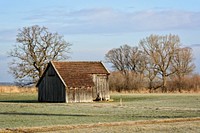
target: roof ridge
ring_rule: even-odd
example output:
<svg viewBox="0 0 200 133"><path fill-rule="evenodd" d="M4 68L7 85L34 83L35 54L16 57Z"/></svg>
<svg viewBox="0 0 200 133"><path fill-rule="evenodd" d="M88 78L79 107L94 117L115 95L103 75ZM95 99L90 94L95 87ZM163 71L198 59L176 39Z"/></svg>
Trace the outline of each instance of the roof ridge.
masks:
<svg viewBox="0 0 200 133"><path fill-rule="evenodd" d="M54 62L103 62L100 60L101 61L96 60L98 61L93 61L81 60L69 60L63 61L65 60L57 61L51 60Z"/></svg>
<svg viewBox="0 0 200 133"><path fill-rule="evenodd" d="M92 62L97 63L101 63L103 61L50 61L53 62L62 62L60 63L69 62L73 62L74 63L81 62L86 63L84 62L94 63Z"/></svg>

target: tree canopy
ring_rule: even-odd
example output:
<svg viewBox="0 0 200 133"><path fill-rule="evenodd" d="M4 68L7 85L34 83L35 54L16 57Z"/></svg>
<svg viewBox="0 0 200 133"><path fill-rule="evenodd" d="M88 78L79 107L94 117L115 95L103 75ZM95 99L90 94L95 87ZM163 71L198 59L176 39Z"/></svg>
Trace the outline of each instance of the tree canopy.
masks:
<svg viewBox="0 0 200 133"><path fill-rule="evenodd" d="M17 44L13 46L15 47L9 52L9 56L12 57L12 61L10 63L10 72L14 77L16 81L17 82L21 84L35 84L42 75L49 61L55 60L59 60L68 59L69 57L70 50L71 44L65 41L63 36L62 36L57 33L52 33L48 31L48 28L44 27L45 26L41 27L37 25L33 25L35 26L25 27L21 28L23 29L19 29L16 39Z"/></svg>

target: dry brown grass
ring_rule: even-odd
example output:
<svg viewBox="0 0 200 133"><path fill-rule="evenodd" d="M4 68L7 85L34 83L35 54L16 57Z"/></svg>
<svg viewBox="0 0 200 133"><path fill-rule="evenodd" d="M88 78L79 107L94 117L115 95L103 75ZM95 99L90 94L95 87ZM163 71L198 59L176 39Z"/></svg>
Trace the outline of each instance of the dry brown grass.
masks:
<svg viewBox="0 0 200 133"><path fill-rule="evenodd" d="M0 86L0 93L36 93L37 92L37 88L35 87L25 87L11 86Z"/></svg>
<svg viewBox="0 0 200 133"><path fill-rule="evenodd" d="M123 74L119 72L112 72L109 77L109 83L110 89L111 91L124 92L124 91L137 93L141 93L145 92L148 93L150 92L148 80L144 77L141 75L135 74L133 73L129 74L127 80ZM200 75L198 74L192 74L194 75L185 76L181 81L175 77L172 77L168 78L167 86L167 92L170 93L199 93L200 91ZM154 86L156 89L151 90L151 92L156 93L162 93L163 91L160 87L158 88L155 86L159 86L161 85L161 81L157 80L153 82Z"/></svg>

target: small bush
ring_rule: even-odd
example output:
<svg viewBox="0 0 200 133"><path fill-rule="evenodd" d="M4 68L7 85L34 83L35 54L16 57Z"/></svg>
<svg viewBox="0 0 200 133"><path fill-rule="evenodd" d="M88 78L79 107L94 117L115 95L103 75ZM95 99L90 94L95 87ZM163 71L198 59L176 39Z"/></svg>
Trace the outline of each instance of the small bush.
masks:
<svg viewBox="0 0 200 133"><path fill-rule="evenodd" d="M115 91L119 92L124 91L138 91L142 88L144 88L144 82L143 78L144 79L142 75L133 73L130 73L127 75L126 76L124 75L120 72L112 72L109 78L109 82L110 88L111 91Z"/></svg>

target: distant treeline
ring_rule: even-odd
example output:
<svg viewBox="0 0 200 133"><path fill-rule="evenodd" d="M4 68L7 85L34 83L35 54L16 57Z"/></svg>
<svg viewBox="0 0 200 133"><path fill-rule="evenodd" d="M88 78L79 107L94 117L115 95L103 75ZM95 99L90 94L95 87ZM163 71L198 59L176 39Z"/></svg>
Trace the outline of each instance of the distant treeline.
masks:
<svg viewBox="0 0 200 133"><path fill-rule="evenodd" d="M0 82L0 86L16 86L16 84L11 82Z"/></svg>

